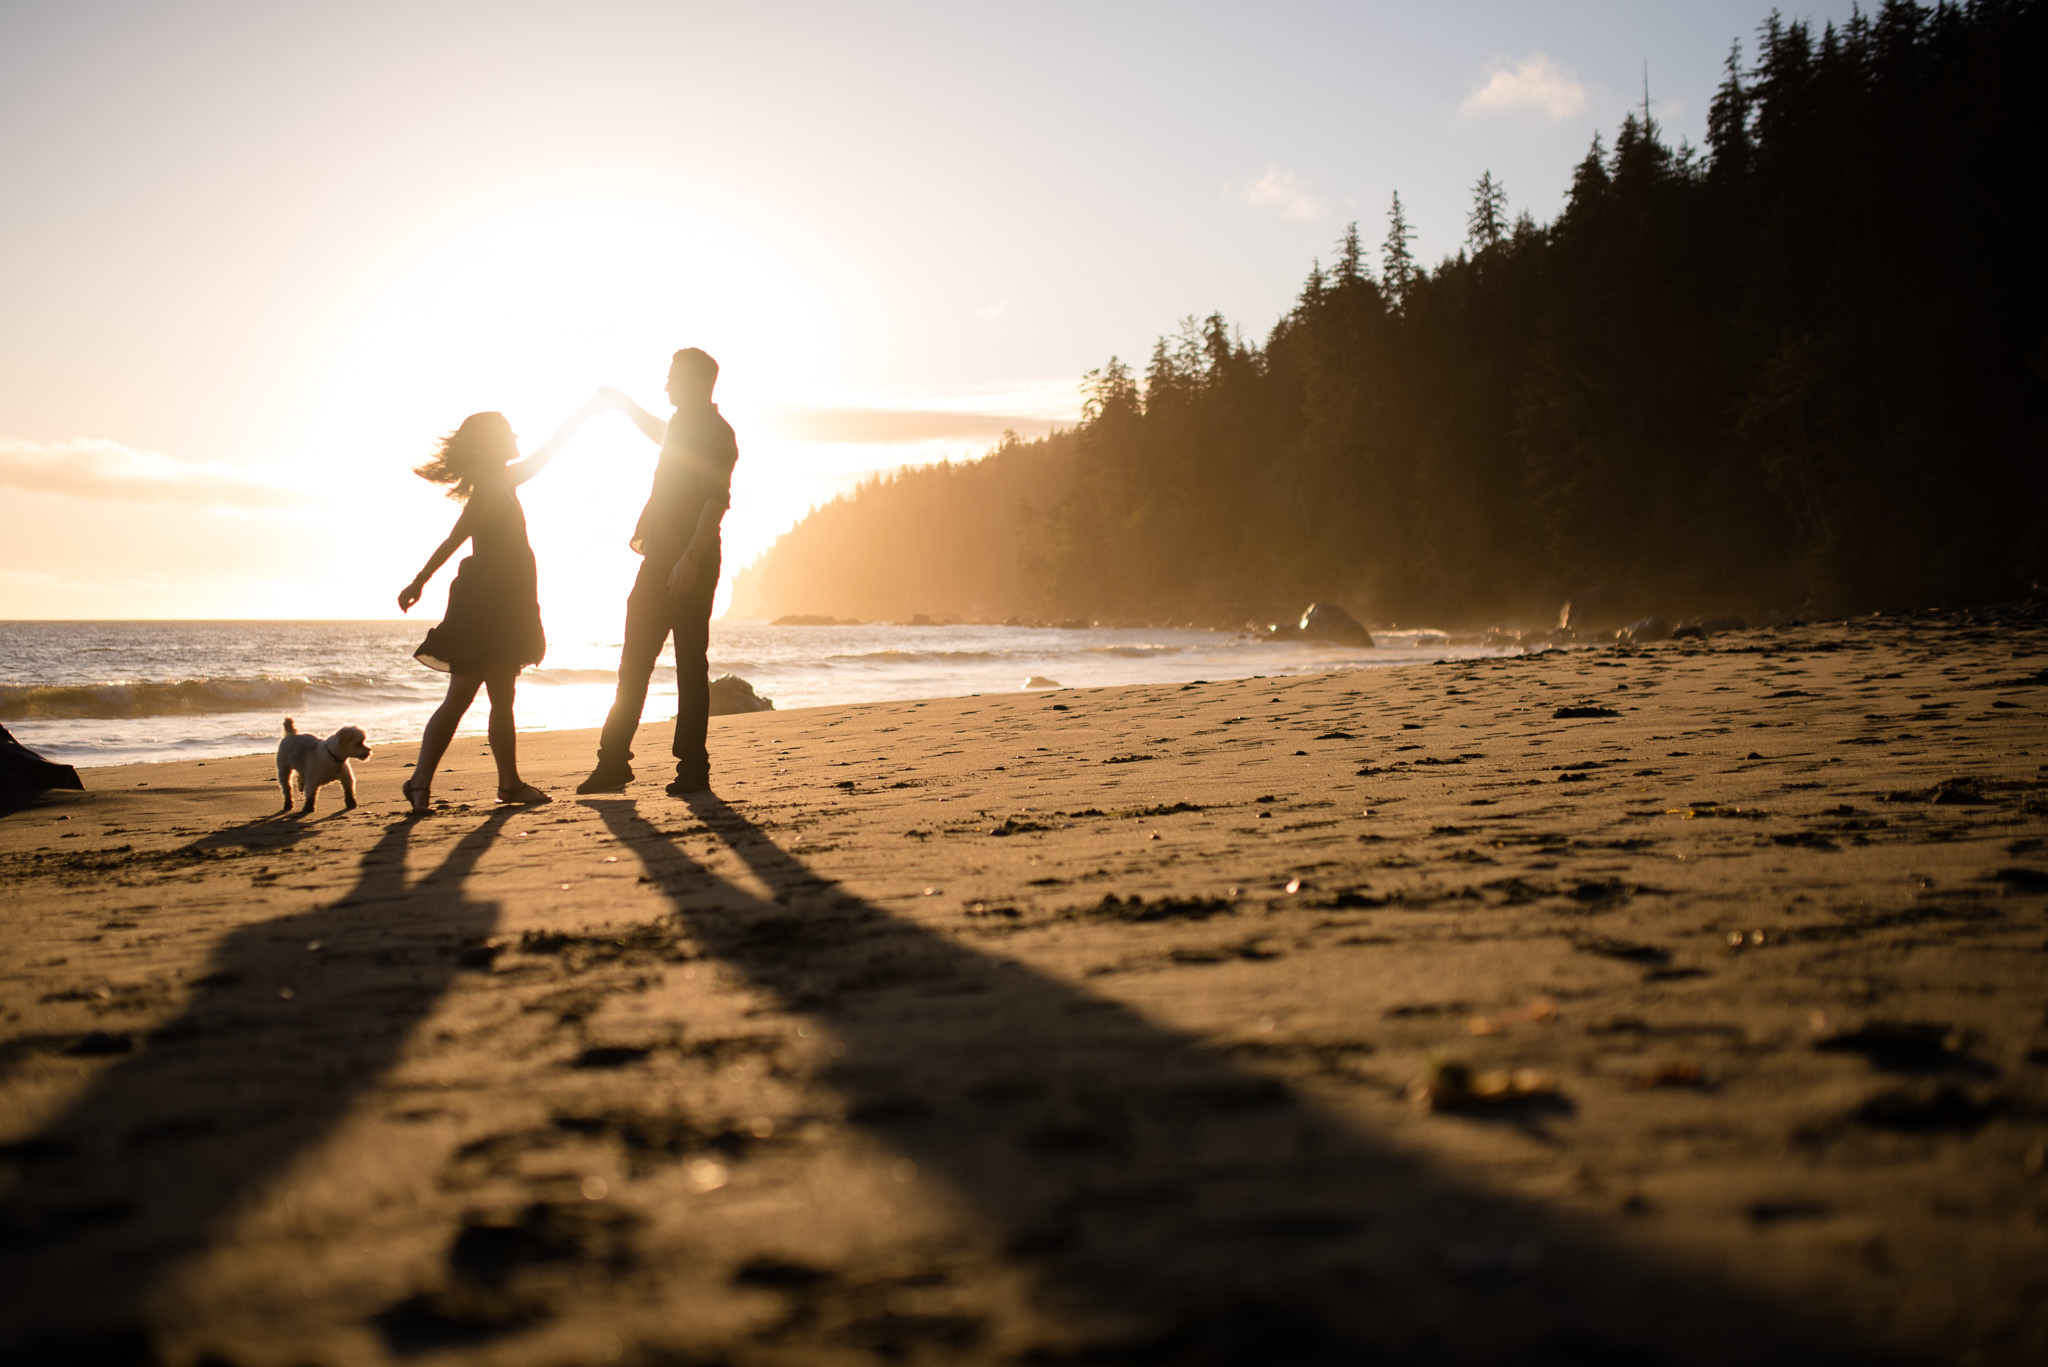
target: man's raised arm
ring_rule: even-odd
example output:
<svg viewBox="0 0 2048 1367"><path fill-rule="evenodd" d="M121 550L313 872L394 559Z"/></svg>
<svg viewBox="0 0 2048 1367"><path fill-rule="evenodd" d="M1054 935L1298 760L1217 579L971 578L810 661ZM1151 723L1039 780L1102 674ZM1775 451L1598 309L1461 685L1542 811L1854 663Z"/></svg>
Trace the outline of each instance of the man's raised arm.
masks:
<svg viewBox="0 0 2048 1367"><path fill-rule="evenodd" d="M668 423L648 412L627 395L616 388L604 387L598 391L599 398L628 417L648 438L658 444L665 442Z"/></svg>

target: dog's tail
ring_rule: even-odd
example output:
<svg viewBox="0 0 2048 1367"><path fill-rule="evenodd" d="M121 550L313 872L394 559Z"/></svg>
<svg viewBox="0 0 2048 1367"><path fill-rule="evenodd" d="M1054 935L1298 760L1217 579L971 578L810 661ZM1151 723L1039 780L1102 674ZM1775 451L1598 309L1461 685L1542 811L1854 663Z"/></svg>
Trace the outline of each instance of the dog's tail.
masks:
<svg viewBox="0 0 2048 1367"><path fill-rule="evenodd" d="M283 723L283 729L286 736L298 735L293 718L287 717Z"/></svg>

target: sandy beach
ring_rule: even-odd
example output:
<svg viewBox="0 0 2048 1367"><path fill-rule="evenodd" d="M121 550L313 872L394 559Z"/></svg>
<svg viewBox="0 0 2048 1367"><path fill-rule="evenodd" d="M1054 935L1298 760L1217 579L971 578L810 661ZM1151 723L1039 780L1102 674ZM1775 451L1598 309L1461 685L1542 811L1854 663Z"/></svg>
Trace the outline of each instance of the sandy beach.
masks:
<svg viewBox="0 0 2048 1367"><path fill-rule="evenodd" d="M327 788L312 819L281 818L270 757L109 768L1 817L0 1355L12 1361L196 1364L530 1364L1586 1362L2044 1362L2048 1341L2048 618L1992 612L1874 618L1674 642L1282 679L1091 689L798 710L714 720L715 798L669 799L662 725L641 730L641 778L620 797L575 798L591 733L522 734L521 767L554 804L495 810L483 742L457 741L427 820L406 821L398 794L415 738L374 734L357 811Z"/></svg>

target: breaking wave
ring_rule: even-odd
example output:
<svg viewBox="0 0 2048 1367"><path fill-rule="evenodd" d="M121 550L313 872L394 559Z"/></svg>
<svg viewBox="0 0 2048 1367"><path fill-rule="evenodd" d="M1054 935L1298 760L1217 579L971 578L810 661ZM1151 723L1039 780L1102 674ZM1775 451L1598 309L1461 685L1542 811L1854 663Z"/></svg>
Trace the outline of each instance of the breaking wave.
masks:
<svg viewBox="0 0 2048 1367"><path fill-rule="evenodd" d="M244 712L302 705L312 685L306 678L257 677L251 678L101 683L77 685L0 685L0 721L125 718L169 715Z"/></svg>
<svg viewBox="0 0 2048 1367"><path fill-rule="evenodd" d="M617 683L616 671L604 669L533 668L521 673L519 682L523 684L562 685L604 684L609 685Z"/></svg>

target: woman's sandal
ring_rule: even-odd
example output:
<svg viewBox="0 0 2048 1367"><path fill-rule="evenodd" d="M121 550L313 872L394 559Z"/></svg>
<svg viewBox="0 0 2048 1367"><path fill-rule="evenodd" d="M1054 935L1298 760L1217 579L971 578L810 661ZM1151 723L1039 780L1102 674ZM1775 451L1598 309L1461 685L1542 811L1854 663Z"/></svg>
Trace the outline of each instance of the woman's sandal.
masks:
<svg viewBox="0 0 2048 1367"><path fill-rule="evenodd" d="M418 785L413 781L409 780L401 786L401 792L409 802L409 816L425 816L430 814L430 787L426 785Z"/></svg>
<svg viewBox="0 0 2048 1367"><path fill-rule="evenodd" d="M538 805L550 803L554 800L550 795L527 782L516 789L499 788L497 795L497 802L502 805Z"/></svg>

